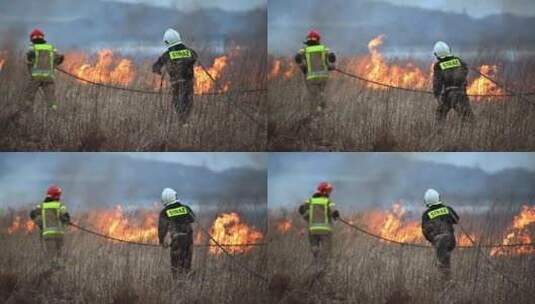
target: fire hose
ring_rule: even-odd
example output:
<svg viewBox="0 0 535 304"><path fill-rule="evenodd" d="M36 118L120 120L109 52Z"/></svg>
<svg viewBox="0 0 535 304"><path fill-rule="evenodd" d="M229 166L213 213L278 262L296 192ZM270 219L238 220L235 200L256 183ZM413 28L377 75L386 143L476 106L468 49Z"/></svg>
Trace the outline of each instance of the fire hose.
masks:
<svg viewBox="0 0 535 304"><path fill-rule="evenodd" d="M522 285L502 272L498 270L494 264L486 254L482 250L482 248L512 247L531 246L535 246L535 243L515 244L486 245L476 244L472 238L466 231L463 226L459 223L460 230L468 239L473 245L467 246L456 246L459 248L476 248L479 254L483 256L489 267L492 271L502 276L506 280L513 285L516 289L524 291L525 293L535 297L535 295L527 288L522 287ZM370 232L346 221L345 219L339 218L339 221L352 228L362 233L377 239L400 245L401 246L408 246L412 247L430 249L434 249L433 247L419 244L410 243L402 242L377 235Z"/></svg>
<svg viewBox="0 0 535 304"><path fill-rule="evenodd" d="M432 95L434 93L431 91L420 89L415 89L403 87L396 86L389 84L380 82L373 80L354 74L335 68L334 71L346 76L362 81L381 86L388 88L410 92L428 94ZM469 94L466 96L473 97L487 97L491 98L504 97L513 97L518 96L518 97L535 95L535 92L531 92L515 93L510 90L505 90L511 92L508 94L499 94L501 95L493 94ZM489 77L490 76L485 75L479 71L472 69L485 78L499 86L504 87Z"/></svg>
<svg viewBox="0 0 535 304"><path fill-rule="evenodd" d="M103 83L94 81L80 77L63 69L59 67L56 67L56 70L70 77L75 79L92 85L99 86L112 89L125 91L144 94L148 94L159 95L163 94L161 89L163 85L163 78L160 85L160 91L148 90L143 90L139 89L122 87ZM218 92L202 93L197 96L218 95L226 95L233 94L250 93L263 92L267 89L259 88L254 89L250 89L235 91L222 92Z"/></svg>
<svg viewBox="0 0 535 304"><path fill-rule="evenodd" d="M240 107L235 107L243 114L263 130L267 129L266 128L266 124L258 121L256 119L253 115L248 112L244 110ZM216 80L206 68L199 59L198 63L204 72L219 90L220 92L224 92L223 88L222 88ZM228 94L226 95L227 101L227 103L232 104L230 103L235 103L234 101L230 99Z"/></svg>
<svg viewBox="0 0 535 304"><path fill-rule="evenodd" d="M92 230L81 226L74 223L70 222L69 225L81 231L103 238L115 241L133 245L152 247L161 247L160 245L152 243L146 243L127 240L121 239ZM212 247L216 246L218 247L222 246L227 247L240 247L259 246L263 246L268 243L253 243L231 244L221 244L217 243L217 245L213 240L214 244L194 244L195 247Z"/></svg>
<svg viewBox="0 0 535 304"><path fill-rule="evenodd" d="M373 233L368 231L345 220L340 217L338 220L348 226L356 230L357 231L377 239L395 244L403 246L415 247L418 248L433 249L432 246L413 243L402 242L384 237ZM479 245L475 246L473 245L469 246L465 245L455 246L458 248L464 249L471 248L488 248L511 247L520 247L535 246L535 241L530 243L508 244L493 244ZM463 229L463 233L466 234L466 233Z"/></svg>

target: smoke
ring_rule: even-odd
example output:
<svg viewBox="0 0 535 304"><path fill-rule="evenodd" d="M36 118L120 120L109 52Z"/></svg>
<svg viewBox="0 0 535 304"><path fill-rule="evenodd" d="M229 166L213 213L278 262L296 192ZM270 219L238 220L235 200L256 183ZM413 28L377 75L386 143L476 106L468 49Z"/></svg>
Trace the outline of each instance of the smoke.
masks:
<svg viewBox="0 0 535 304"><path fill-rule="evenodd" d="M216 206L222 203L232 204L237 207L249 204L265 209L267 186L265 169L236 168L220 171L214 171L202 166L196 166L134 158L129 156L104 153L1 153L0 158L0 206L20 207L24 205L41 201L48 184L59 184L64 190L64 199L71 209L75 208L84 209L113 206L118 204L147 207L158 201L161 191L164 187L172 187L176 189L180 198L186 202L204 206Z"/></svg>
<svg viewBox="0 0 535 304"><path fill-rule="evenodd" d="M477 18L466 13L446 11L438 4L423 6L408 6L402 1L391 1L397 4L378 1L354 0L334 0L327 3L319 0L297 1L269 0L268 37L269 53L276 55L289 55L299 49L307 31L313 27L323 33L324 42L335 52L352 54L366 52L367 41L384 32L388 37L388 43L392 50L430 49L437 40L446 40L457 50L464 49L492 49L517 46L535 46L535 37L526 29L535 27L535 19L517 15L502 15ZM507 10L499 10L499 3L489 4L499 12L510 12ZM487 2L483 1L476 7L483 7ZM525 3L518 7L529 6ZM497 46L496 41L501 42Z"/></svg>
<svg viewBox="0 0 535 304"><path fill-rule="evenodd" d="M433 187L443 194L443 198L449 202L476 206L491 203L503 204L529 202L535 198L535 190L532 186L535 182L535 172L520 168L503 170L493 173L489 173L478 168L463 167L420 160L399 154L365 153L324 153L307 154L296 153L292 154L277 154L270 158L268 203L270 207L295 206L310 196L319 182L328 181L334 184L334 199L340 206L355 207L387 206L398 200L418 204L422 201L425 190Z"/></svg>
<svg viewBox="0 0 535 304"><path fill-rule="evenodd" d="M261 27L257 21L260 16L267 16L265 5L254 6L254 10L240 11L229 11L216 8L207 9L197 6L196 2L182 2L181 8L187 7L192 9L184 10L178 10L173 7L159 7L146 4L138 4L99 0L90 2L78 0L48 0L42 1L20 0L18 1L0 1L0 29L13 27L22 28L26 31L35 27L41 27L47 34L49 40L61 48L75 48L88 49L95 45L105 45L112 48L126 43L152 46L161 44L161 39L164 31L170 27L176 27L182 32L186 42L201 48L211 43L216 39L229 39L242 45L247 44L265 43L266 39L265 24ZM18 36L17 43L18 48L24 47L27 43L27 33ZM5 35L1 34L0 41L4 40Z"/></svg>

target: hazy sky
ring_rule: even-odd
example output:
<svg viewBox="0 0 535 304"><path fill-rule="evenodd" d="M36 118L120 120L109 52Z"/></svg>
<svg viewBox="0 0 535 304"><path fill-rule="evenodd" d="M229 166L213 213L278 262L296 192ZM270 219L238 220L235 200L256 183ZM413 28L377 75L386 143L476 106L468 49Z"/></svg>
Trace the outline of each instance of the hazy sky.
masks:
<svg viewBox="0 0 535 304"><path fill-rule="evenodd" d="M535 16L535 0L383 0L383 1L397 4L414 6L431 9L436 9L440 10L457 12L461 13L464 9L470 15L476 17L480 17L493 14L498 14L504 12L530 16Z"/></svg>
<svg viewBox="0 0 535 304"><path fill-rule="evenodd" d="M483 170L491 173L508 168L520 167L535 171L535 153L495 153L457 152L453 153L442 152L438 153L402 153L409 157L414 158L427 160L440 163L453 164L459 166L478 167Z"/></svg>
<svg viewBox="0 0 535 304"><path fill-rule="evenodd" d="M204 8L217 8L232 11L241 11L254 9L260 7L267 7L266 0L107 0L110 1L115 1L133 3L142 3L167 7L175 7L180 10L189 11Z"/></svg>
<svg viewBox="0 0 535 304"><path fill-rule="evenodd" d="M127 152L125 153L133 157L159 160L184 164L189 165L196 165L205 166L215 171L219 171L231 168L242 167L246 167L258 169L263 169L267 167L267 153L225 152L210 152L212 153L194 152L166 153L143 153Z"/></svg>

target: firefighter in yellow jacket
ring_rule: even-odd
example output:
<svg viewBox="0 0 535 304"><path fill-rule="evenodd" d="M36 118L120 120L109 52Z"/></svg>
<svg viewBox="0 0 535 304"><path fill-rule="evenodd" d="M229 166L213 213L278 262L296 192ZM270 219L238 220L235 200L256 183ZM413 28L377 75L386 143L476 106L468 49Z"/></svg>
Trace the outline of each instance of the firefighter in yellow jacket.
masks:
<svg viewBox="0 0 535 304"><path fill-rule="evenodd" d="M63 62L64 56L58 53L54 46L46 41L44 33L39 29L34 29L30 34L31 45L26 55L26 61L30 75L25 90L25 98L24 102L29 103L25 106L30 107L34 100L39 89L42 89L45 99L48 104L48 109L57 110L58 104L55 93L55 76L54 69Z"/></svg>
<svg viewBox="0 0 535 304"><path fill-rule="evenodd" d="M61 258L61 252L63 245L63 239L65 228L70 223L70 216L64 204L60 201L62 192L62 190L59 186L53 185L48 188L45 200L34 208L29 215L39 228L45 251L48 257L53 263L58 264Z"/></svg>
<svg viewBox="0 0 535 304"><path fill-rule="evenodd" d="M299 207L299 212L308 223L308 228L309 240L313 256L316 258L324 256L325 258L330 257L332 245L332 225L333 221L339 218L339 212L334 209L335 205L333 201L329 198L334 187L329 183L323 182L318 185L317 190L312 197Z"/></svg>
<svg viewBox="0 0 535 304"><path fill-rule="evenodd" d="M312 113L317 113L323 111L326 106L325 95L325 90L329 76L329 71L333 70L336 60L336 56L326 46L321 43L321 36L319 32L315 30L311 30L307 35L304 48L300 49L295 58L295 62L298 64L306 78L306 85L309 96L311 100L311 105Z"/></svg>

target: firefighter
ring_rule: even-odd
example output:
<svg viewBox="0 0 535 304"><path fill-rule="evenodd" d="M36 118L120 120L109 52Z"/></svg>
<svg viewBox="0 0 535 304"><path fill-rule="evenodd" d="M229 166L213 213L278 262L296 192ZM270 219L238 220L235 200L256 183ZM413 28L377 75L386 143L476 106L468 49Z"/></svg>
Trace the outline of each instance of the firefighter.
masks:
<svg viewBox="0 0 535 304"><path fill-rule="evenodd" d="M159 216L158 232L159 242L166 249L169 245L165 239L168 232L171 240L170 247L171 269L173 277L176 279L179 272L184 273L188 273L191 268L193 249L193 230L191 225L195 220L195 215L189 206L183 204L178 200L176 191L170 188L166 188L162 191L161 200L164 207Z"/></svg>
<svg viewBox="0 0 535 304"><path fill-rule="evenodd" d="M194 90L194 66L197 60L198 56L196 52L185 45L184 44L179 33L173 29L168 29L164 34L163 41L167 48L166 52L157 59L152 68L154 73L162 75L162 67L166 70L169 75L172 87L172 93L173 103L176 110L185 125L192 109L192 101Z"/></svg>
<svg viewBox="0 0 535 304"><path fill-rule="evenodd" d="M63 247L65 227L70 223L70 216L65 205L61 201L62 189L56 185L51 185L47 190L45 200L39 204L30 213L31 220L40 228L40 235L44 245L44 249L48 259L50 259L53 265L58 266L61 264L62 254L61 252Z"/></svg>
<svg viewBox="0 0 535 304"><path fill-rule="evenodd" d="M442 126L451 107L461 116L463 122L472 122L474 118L469 99L466 92L468 69L467 65L458 57L452 55L450 48L445 42L437 41L434 47L434 54L437 60L433 68L433 92L438 101L439 105L436 111L436 121Z"/></svg>
<svg viewBox="0 0 535 304"><path fill-rule="evenodd" d="M326 103L324 94L326 85L329 78L329 71L333 70L336 57L325 45L321 44L321 36L319 32L315 30L310 30L304 42L305 47L299 50L295 57L295 61L299 66L305 76L307 90L312 102L311 103L311 113L319 113L325 109Z"/></svg>
<svg viewBox="0 0 535 304"><path fill-rule="evenodd" d="M456 241L454 233L454 229L453 225L458 223L459 219L458 215L451 207L447 206L441 201L439 193L433 189L429 189L425 192L424 201L427 209L422 216L422 232L425 238L435 247L438 264L438 268L444 281L449 281L451 277L450 262L451 254L456 245Z"/></svg>
<svg viewBox="0 0 535 304"><path fill-rule="evenodd" d="M33 103L38 90L41 89L44 94L45 99L48 104L48 109L56 111L58 107L58 102L55 93L55 76L54 69L63 62L64 56L57 51L54 46L46 41L44 32L36 28L30 34L31 45L26 55L26 62L30 76L24 91L25 93L25 102L28 102L27 107L29 108Z"/></svg>
<svg viewBox="0 0 535 304"><path fill-rule="evenodd" d="M329 198L334 187L329 183L323 182L318 185L317 190L312 196L299 207L298 211L308 223L308 227L309 241L314 258L322 257L326 258L330 257L332 245L332 223L339 218L339 212L334 209L335 203Z"/></svg>

